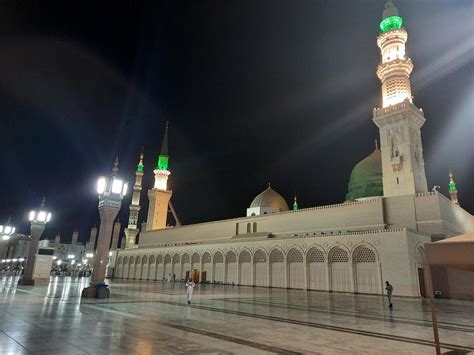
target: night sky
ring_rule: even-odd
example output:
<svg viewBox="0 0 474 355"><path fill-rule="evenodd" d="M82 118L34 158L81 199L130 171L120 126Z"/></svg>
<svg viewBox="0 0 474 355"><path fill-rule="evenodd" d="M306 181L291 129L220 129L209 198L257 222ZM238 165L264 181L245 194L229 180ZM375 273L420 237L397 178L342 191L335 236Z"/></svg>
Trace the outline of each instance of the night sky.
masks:
<svg viewBox="0 0 474 355"><path fill-rule="evenodd" d="M373 107L380 105L380 83L374 72L380 56L375 42L385 0L192 1L62 2L0 1L0 151L0 220L6 220L9 214L21 232L28 233L27 210L37 206L44 194L54 217L44 235L51 238L58 232L67 240L78 226L82 242L88 239L90 226L99 222L95 184L97 176L110 173L115 155L120 156L120 173L132 183L141 146L145 150L145 172L140 223L147 212L146 190L152 186L153 172L167 119L170 123L170 180L174 204L183 224L243 216L253 197L266 188L268 181L290 204L296 191L301 208L343 202L352 166L372 152L378 132L371 119ZM409 35L407 50L415 65L412 81L415 104L423 109L427 120L422 133L429 188L437 184L446 195L449 166L454 170L461 206L474 213L474 0L395 0ZM131 194L123 202L120 218L124 227L127 220Z"/></svg>

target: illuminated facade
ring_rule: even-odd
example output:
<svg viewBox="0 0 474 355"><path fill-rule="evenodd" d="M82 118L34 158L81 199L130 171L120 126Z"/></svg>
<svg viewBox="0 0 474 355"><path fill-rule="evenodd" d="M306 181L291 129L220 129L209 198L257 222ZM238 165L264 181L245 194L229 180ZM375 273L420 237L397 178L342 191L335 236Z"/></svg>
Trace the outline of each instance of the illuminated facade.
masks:
<svg viewBox="0 0 474 355"><path fill-rule="evenodd" d="M173 272L180 279L191 277L200 282L206 281L249 286L272 287L374 294L384 294L384 281L389 280L394 287L394 294L415 297L422 295L425 289L423 281L423 245L428 242L474 231L474 217L457 205L457 190L451 175L451 200L437 191L428 192L424 164L420 130L425 121L422 110L413 105L409 78L413 65L405 53L406 32L402 27L404 22L392 2L388 1L383 14L378 42L383 59L376 72L382 82L382 107L374 110L373 120L380 130L380 147L376 144L374 151L355 166L351 176L345 203L301 209L295 198L291 211L284 197L269 186L254 198L243 217L182 226L165 227L168 202L171 195L166 184L169 175L167 149L162 149L155 175L155 187L148 192L150 204L146 231L142 231L138 248L118 251L114 277L126 279L162 280Z"/></svg>

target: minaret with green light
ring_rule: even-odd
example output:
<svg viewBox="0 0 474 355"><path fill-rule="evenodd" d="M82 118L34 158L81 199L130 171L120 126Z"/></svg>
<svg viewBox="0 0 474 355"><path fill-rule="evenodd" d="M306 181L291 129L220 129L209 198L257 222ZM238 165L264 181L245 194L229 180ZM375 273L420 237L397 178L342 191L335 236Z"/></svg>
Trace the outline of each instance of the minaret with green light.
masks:
<svg viewBox="0 0 474 355"><path fill-rule="evenodd" d="M130 211L128 225L124 231L126 238L126 243L125 248L136 247L136 238L139 232L138 225L139 212L141 208L140 203L140 198L142 187L142 180L144 172L144 167L143 160L144 156L142 147L139 160L135 174L136 177L134 186L133 187L133 194L131 203L129 207ZM125 246L120 246L123 248Z"/></svg>
<svg viewBox="0 0 474 355"><path fill-rule="evenodd" d="M411 89L410 76L414 66L411 60L406 54L405 45L408 38L408 32L403 28L404 22L392 0L387 0L379 27L379 35L377 39L377 44L380 49L381 57L376 73L381 82L382 103L380 108L375 108L372 119L379 129L383 179L383 193L385 197L407 195L428 192L421 136L421 128L425 122L424 112L414 105Z"/></svg>
<svg viewBox="0 0 474 355"><path fill-rule="evenodd" d="M458 195L458 193L454 179L454 177L452 171L449 171L449 176L450 180L449 185L449 191L452 204L457 205L459 206Z"/></svg>
<svg viewBox="0 0 474 355"><path fill-rule="evenodd" d="M294 202L292 206L292 209L295 211L299 210L299 206L297 202L297 198L296 193L294 197Z"/></svg>
<svg viewBox="0 0 474 355"><path fill-rule="evenodd" d="M169 125L167 121L166 125L160 153L158 159L156 169L154 170L155 180L153 189L148 190L149 205L147 223L147 231L157 229L166 228L167 224L168 205L172 195L172 191L168 189L167 183L170 173L168 163L169 165L168 142L168 131Z"/></svg>

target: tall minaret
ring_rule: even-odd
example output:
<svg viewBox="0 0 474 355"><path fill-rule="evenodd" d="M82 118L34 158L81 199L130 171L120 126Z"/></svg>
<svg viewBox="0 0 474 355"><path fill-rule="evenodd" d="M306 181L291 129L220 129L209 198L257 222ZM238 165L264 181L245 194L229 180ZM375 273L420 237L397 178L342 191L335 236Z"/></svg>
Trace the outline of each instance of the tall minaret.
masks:
<svg viewBox="0 0 474 355"><path fill-rule="evenodd" d="M449 191L452 204L459 205L457 193L458 193L454 179L454 177L452 171L450 171L449 174L450 181L449 184Z"/></svg>
<svg viewBox="0 0 474 355"><path fill-rule="evenodd" d="M126 245L121 244L121 248L127 248L134 247L136 243L136 238L139 232L138 225L138 220L140 208L140 196L142 188L142 179L144 172L143 157L144 159L143 151L143 147L140 155L140 159L135 173L136 177L134 186L133 187L133 192L132 201L129 208L130 210L128 226L124 231L126 238Z"/></svg>
<svg viewBox="0 0 474 355"><path fill-rule="evenodd" d="M78 241L79 232L77 228L77 226L72 235L71 245L76 245Z"/></svg>
<svg viewBox="0 0 474 355"><path fill-rule="evenodd" d="M96 226L95 225L91 228L90 235L90 239L88 243L87 241L86 247L86 251L89 252L94 252L97 234L98 231Z"/></svg>
<svg viewBox="0 0 474 355"><path fill-rule="evenodd" d="M117 220L114 224L113 228L112 237L110 248L110 250L116 250L118 246L119 239L121 226L119 219L117 219Z"/></svg>
<svg viewBox="0 0 474 355"><path fill-rule="evenodd" d="M148 191L149 205L147 221L147 231L164 228L166 227L168 209L168 205L172 195L172 191L168 190L167 181L170 174L168 167L169 158L168 151L168 123L167 121L166 126L160 154L159 154L157 166L154 171L155 179L154 188L149 190Z"/></svg>
<svg viewBox="0 0 474 355"><path fill-rule="evenodd" d="M402 28L403 20L398 14L398 10L390 0L386 3L382 20L380 24L380 33L377 39L377 43L381 51L381 62L377 68L377 75L382 83L382 107L374 109L373 121L378 126L380 134L384 197L395 196L428 192L425 170L421 137L421 128L425 122L423 111L415 106L412 101L410 74L414 68L412 62L405 52L405 45L408 36L406 31Z"/></svg>

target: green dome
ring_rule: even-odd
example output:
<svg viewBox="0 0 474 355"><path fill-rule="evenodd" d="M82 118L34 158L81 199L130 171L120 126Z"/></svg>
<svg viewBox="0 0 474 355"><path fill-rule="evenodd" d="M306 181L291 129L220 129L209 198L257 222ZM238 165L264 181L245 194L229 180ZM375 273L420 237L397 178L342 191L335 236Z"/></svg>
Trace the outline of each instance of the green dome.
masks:
<svg viewBox="0 0 474 355"><path fill-rule="evenodd" d="M371 154L361 161L353 168L348 186L348 192L346 195L346 201L375 196L383 196L383 187L381 154L380 150L376 148Z"/></svg>

